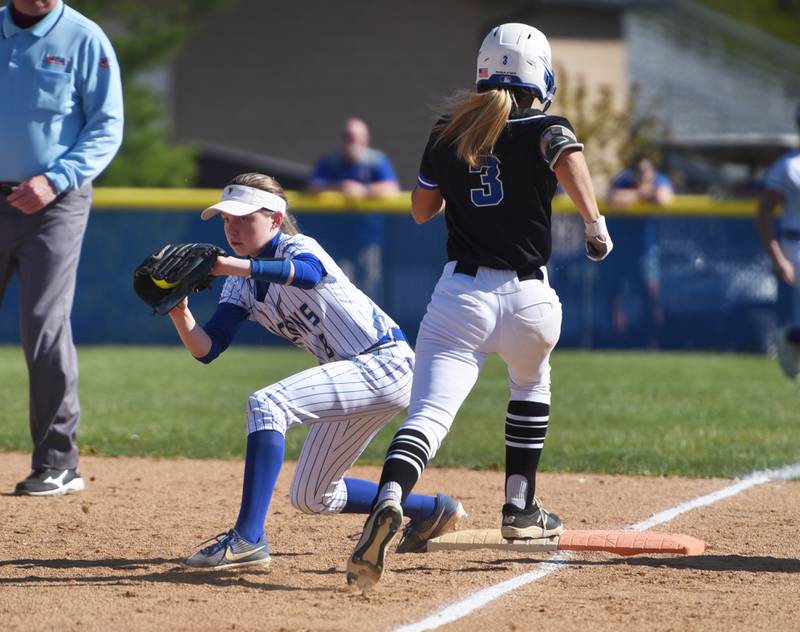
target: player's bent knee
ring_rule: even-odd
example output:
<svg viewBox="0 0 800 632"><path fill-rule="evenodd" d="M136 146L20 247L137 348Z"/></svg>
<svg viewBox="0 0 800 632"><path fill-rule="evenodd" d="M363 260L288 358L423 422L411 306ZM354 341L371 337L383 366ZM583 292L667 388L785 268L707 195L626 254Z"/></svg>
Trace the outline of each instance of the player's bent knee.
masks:
<svg viewBox="0 0 800 632"><path fill-rule="evenodd" d="M290 502L294 508L303 513L316 515L334 513L339 513L341 508L331 495L316 495L310 499L305 497L293 489L290 494Z"/></svg>
<svg viewBox="0 0 800 632"><path fill-rule="evenodd" d="M299 497L293 490L290 496L290 501L293 507L297 510L303 513L308 514L315 514L320 512L314 511L313 507L302 498Z"/></svg>
<svg viewBox="0 0 800 632"><path fill-rule="evenodd" d="M247 430L249 434L263 430L273 430L285 434L287 429L287 416L285 411L281 407L278 402L273 399L268 392L260 391L251 395L248 399Z"/></svg>

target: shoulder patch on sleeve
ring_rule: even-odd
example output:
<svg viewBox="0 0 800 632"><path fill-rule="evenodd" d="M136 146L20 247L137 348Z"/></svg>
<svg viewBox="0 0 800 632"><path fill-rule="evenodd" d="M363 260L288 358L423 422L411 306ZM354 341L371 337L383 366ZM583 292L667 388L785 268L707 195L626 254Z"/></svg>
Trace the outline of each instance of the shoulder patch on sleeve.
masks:
<svg viewBox="0 0 800 632"><path fill-rule="evenodd" d="M545 129L540 138L540 149L543 157L552 169L563 151L568 148L572 148L583 149L583 144L579 143L573 131L564 125L554 124Z"/></svg>

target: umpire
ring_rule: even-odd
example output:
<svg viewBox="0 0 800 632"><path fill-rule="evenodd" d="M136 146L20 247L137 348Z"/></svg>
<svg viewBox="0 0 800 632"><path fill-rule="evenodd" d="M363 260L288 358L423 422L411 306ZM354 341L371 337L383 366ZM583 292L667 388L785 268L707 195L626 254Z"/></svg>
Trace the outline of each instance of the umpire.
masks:
<svg viewBox="0 0 800 632"><path fill-rule="evenodd" d="M16 486L16 494L56 495L83 490L84 483L78 472L78 451L75 441L80 412L77 390L78 368L70 320L79 255L91 203L92 181L109 163L122 143L123 111L119 68L111 43L98 26L59 0L10 0L0 11L0 216L0 301L12 273L17 272L20 289L20 334L29 373L29 412L33 449L31 474Z"/></svg>

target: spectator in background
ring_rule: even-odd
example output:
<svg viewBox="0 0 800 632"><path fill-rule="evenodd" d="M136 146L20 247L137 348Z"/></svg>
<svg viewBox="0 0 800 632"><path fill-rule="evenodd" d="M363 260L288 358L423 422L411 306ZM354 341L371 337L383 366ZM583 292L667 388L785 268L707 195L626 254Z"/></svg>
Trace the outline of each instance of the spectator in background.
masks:
<svg viewBox="0 0 800 632"><path fill-rule="evenodd" d="M342 146L341 150L324 155L317 163L312 173L308 188L313 193L324 191L338 191L349 197L375 197L390 196L399 193L399 186L395 172L389 160L384 153L369 147L369 130L365 122L357 118L351 118L346 121L342 134Z"/></svg>
<svg viewBox="0 0 800 632"><path fill-rule="evenodd" d="M78 367L70 320L80 250L91 203L92 181L109 163L121 144L123 121L121 84L118 64L110 42L98 26L58 0L13 0L0 10L0 134L0 299L13 272L18 274L20 290L20 334L29 374L30 429L33 442L32 473L15 487L18 495L56 495L83 490L85 484L78 472L78 450L75 444L80 412L77 389Z"/></svg>
<svg viewBox="0 0 800 632"><path fill-rule="evenodd" d="M610 207L622 207L640 203L653 203L661 205L667 205L672 202L674 195L672 184L666 175L657 171L652 161L647 156L639 154L634 158L629 169L625 170L616 176L610 186L607 202Z"/></svg>
<svg viewBox="0 0 800 632"><path fill-rule="evenodd" d="M778 333L775 341L780 365L789 378L794 379L800 375L800 288L797 281L800 276L800 149L794 149L784 154L768 171L764 183L764 189L760 197L756 219L758 231L762 242L771 258L777 277L792 289L792 308L791 323ZM780 242L773 232L773 216L777 206L782 206L782 215L780 225ZM796 110L796 122L800 130L800 103Z"/></svg>
<svg viewBox="0 0 800 632"><path fill-rule="evenodd" d="M399 194L399 186L393 166L384 153L369 146L370 138L369 129L364 121L357 118L349 118L344 125L341 138L342 146L340 150L321 156L311 175L308 185L309 192L337 191L351 198L386 197ZM343 256L340 260L340 265L347 275L374 300L382 300L382 253L385 237L385 218L377 213L361 214L351 234L356 243L349 256Z"/></svg>

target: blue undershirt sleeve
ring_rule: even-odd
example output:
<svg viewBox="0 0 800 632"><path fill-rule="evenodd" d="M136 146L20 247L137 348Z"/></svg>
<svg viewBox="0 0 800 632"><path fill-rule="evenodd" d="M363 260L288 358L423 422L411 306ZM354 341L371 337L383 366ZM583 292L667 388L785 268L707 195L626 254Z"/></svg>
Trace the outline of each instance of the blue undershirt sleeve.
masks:
<svg viewBox="0 0 800 632"><path fill-rule="evenodd" d="M203 328L211 339L212 343L211 348L205 356L196 359L205 364L210 363L226 350L232 341L242 322L248 318L249 312L243 307L230 303L220 303L215 312Z"/></svg>
<svg viewBox="0 0 800 632"><path fill-rule="evenodd" d="M292 262L295 270L294 277L290 285L304 289L311 289L315 287L327 273L321 261L314 255L310 253L301 253L292 258Z"/></svg>

